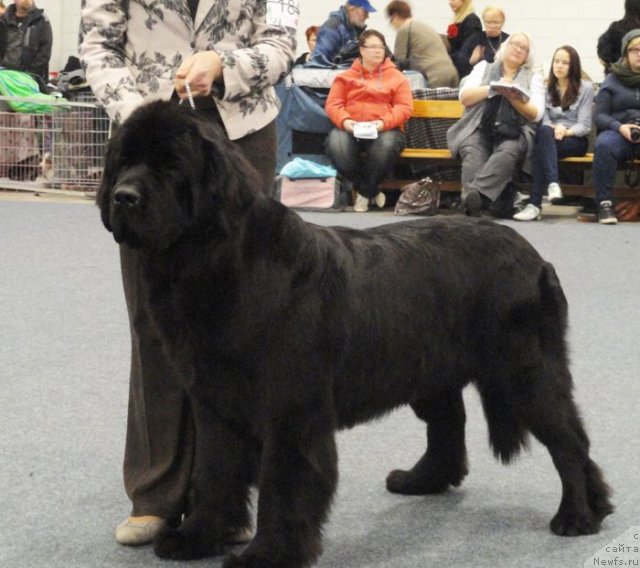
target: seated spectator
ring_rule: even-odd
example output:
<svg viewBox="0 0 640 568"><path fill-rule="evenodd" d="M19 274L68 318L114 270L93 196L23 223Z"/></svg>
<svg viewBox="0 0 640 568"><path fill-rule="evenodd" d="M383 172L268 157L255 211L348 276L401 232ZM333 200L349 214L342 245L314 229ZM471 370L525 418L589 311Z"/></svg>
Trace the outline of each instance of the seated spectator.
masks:
<svg viewBox="0 0 640 568"><path fill-rule="evenodd" d="M371 198L380 209L385 206L385 194L378 191L378 184L392 167L404 146L404 137L401 129L412 113L412 95L408 81L390 60L384 36L376 30L366 30L359 38L360 57L352 64L350 69L336 76L329 93L325 106L327 114L335 126L326 139L326 152L340 175L353 183L357 192L354 205L355 212L366 212ZM358 126L362 123L371 123L373 130L365 137L359 138Z"/></svg>
<svg viewBox="0 0 640 568"><path fill-rule="evenodd" d="M513 179L516 172L533 148L535 125L543 116L545 96L542 76L533 72L533 56L530 38L525 32L518 32L507 38L496 55L494 63L480 62L462 84L459 93L459 98L465 108L463 115L447 132L448 146L453 156L461 159L462 202L463 210L467 215L478 215L481 209L490 209ZM522 97L516 89L490 86L491 82L500 80L528 92L529 97ZM531 171L528 162L522 166L525 171Z"/></svg>
<svg viewBox="0 0 640 568"><path fill-rule="evenodd" d="M305 35L309 51L302 54L295 60L294 65L302 65L307 62L310 58L311 54L314 50L317 42L317 38L320 27L316 26L309 26L305 31Z"/></svg>
<svg viewBox="0 0 640 568"><path fill-rule="evenodd" d="M562 198L562 193L559 182L558 159L570 156L583 156L587 151L591 129L593 106L593 86L591 82L581 79L581 64L579 55L573 47L565 45L557 49L554 54L547 84L545 109L543 121L538 127L536 135L533 158L532 187L529 203L523 210L513 216L516 220L529 221L541 218L541 207L543 193L546 189L549 199L552 203Z"/></svg>
<svg viewBox="0 0 640 568"><path fill-rule="evenodd" d="M447 38L450 48L450 56L458 72L460 80L471 72L471 64L461 56L461 50L466 40L474 34L482 31L482 27L480 19L475 12L472 4L472 0L449 0L448 3L454 14L453 22L448 26L447 33Z"/></svg>
<svg viewBox="0 0 640 568"><path fill-rule="evenodd" d="M617 220L612 203L614 183L618 165L638 156L638 150L640 142L640 99L638 95L640 87L640 28L626 33L621 42L622 58L611 66L611 72L600 85L595 100L594 120L598 133L595 145L593 164L593 181L595 189L595 197L598 208L597 214L599 223L606 224L616 224Z"/></svg>
<svg viewBox="0 0 640 568"><path fill-rule="evenodd" d="M441 37L433 27L413 19L411 9L408 3L401 0L394 0L387 5L386 12L392 26L396 31L394 54L396 64L401 70L409 69L419 71L426 77L428 88L449 87L458 87L458 74Z"/></svg>
<svg viewBox="0 0 640 568"><path fill-rule="evenodd" d="M505 15L502 9L496 6L487 6L482 13L482 19L485 29L470 36L464 43L459 52L459 58L461 62L467 62L469 66L466 75L470 72L472 67L480 61L493 62L496 54L502 44L507 38L509 34L502 31L505 20Z"/></svg>
<svg viewBox="0 0 640 568"><path fill-rule="evenodd" d="M5 14L6 10L6 7L4 3L0 0L0 17L1 17Z"/></svg>
<svg viewBox="0 0 640 568"><path fill-rule="evenodd" d="M327 20L321 26L317 36L316 46L306 65L316 67L334 68L340 66L347 66L354 62L359 55L358 38L366 27L365 23L371 13L377 10L366 0L348 0L339 10L331 12Z"/></svg>
<svg viewBox="0 0 640 568"><path fill-rule="evenodd" d="M5 13L0 20L0 66L30 73L39 81L42 90L49 80L49 64L52 48L52 30L49 20L42 9L35 8L34 0L16 0L14 4L9 5Z"/></svg>
<svg viewBox="0 0 640 568"><path fill-rule="evenodd" d="M599 37L597 45L597 54L604 67L605 75L610 72L611 65L617 62L622 56L620 49L623 36L631 30L640 28L640 0L625 0L624 10L625 12L623 19L612 22L606 31Z"/></svg>

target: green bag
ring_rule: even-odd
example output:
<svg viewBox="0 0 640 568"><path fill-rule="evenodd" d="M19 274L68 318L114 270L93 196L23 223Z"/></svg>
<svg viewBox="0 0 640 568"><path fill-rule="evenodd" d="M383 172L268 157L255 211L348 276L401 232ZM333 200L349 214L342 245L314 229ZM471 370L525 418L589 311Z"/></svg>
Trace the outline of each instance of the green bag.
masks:
<svg viewBox="0 0 640 568"><path fill-rule="evenodd" d="M20 71L8 69L0 69L0 95L12 98L5 101L9 108L15 112L30 113L49 113L70 108L65 103L69 102L65 99L45 94L40 92L37 81L27 73ZM24 101L18 99L25 98L30 100Z"/></svg>

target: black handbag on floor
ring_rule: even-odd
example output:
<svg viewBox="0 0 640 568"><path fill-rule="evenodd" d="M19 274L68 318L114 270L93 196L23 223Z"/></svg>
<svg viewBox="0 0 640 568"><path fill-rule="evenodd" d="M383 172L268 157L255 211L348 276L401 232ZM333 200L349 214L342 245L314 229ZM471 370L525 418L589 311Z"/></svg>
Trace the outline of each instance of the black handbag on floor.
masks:
<svg viewBox="0 0 640 568"><path fill-rule="evenodd" d="M425 176L425 178L407 185L402 188L402 192L395 206L394 214L399 216L408 215L435 215L439 206L440 192L435 187L431 178Z"/></svg>

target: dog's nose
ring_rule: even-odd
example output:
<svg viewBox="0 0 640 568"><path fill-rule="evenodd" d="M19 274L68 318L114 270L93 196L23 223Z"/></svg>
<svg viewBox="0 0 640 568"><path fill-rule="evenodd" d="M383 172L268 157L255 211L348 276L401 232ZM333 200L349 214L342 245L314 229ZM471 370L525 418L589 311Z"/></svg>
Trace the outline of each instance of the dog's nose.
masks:
<svg viewBox="0 0 640 568"><path fill-rule="evenodd" d="M114 192L114 202L119 205L123 205L131 207L135 206L138 204L140 197L140 193L133 187L129 185L122 185L117 188Z"/></svg>

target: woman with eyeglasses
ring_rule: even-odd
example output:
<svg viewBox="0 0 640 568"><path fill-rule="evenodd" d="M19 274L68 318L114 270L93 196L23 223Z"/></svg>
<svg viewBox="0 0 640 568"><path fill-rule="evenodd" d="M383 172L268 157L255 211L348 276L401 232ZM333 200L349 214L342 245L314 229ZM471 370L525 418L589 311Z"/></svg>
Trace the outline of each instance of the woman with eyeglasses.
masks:
<svg viewBox="0 0 640 568"><path fill-rule="evenodd" d="M565 45L555 50L547 83L544 119L537 129L533 157L532 188L529 202L525 208L513 216L514 220L525 221L541 219L543 193L546 189L549 200L553 203L563 198L559 182L558 159L571 156L584 156L587 151L591 129L593 106L593 86L590 81L581 79L582 72L580 58L576 50L572 46Z"/></svg>
<svg viewBox="0 0 640 568"><path fill-rule="evenodd" d="M522 31L511 35L502 45L496 56L494 63L480 62L463 82L459 92L459 98L465 108L463 115L447 132L448 146L453 156L461 159L462 208L467 215L478 216L483 208L498 216L511 216L513 212L513 198L510 191L503 194L521 166L525 172L530 172L530 159L535 133L535 125L543 117L545 97L542 75L534 72L532 48L529 36Z"/></svg>
<svg viewBox="0 0 640 568"><path fill-rule="evenodd" d="M366 212L372 199L378 208L383 208L386 200L384 193L378 190L379 183L391 169L404 146L403 126L412 113L413 101L409 82L391 61L383 34L375 30L367 30L359 36L359 56L348 70L335 77L325 104L325 111L335 126L326 139L326 153L342 177L352 182L357 192L354 205L355 212Z"/></svg>
<svg viewBox="0 0 640 568"><path fill-rule="evenodd" d="M317 38L320 28L319 26L309 26L305 31L305 35L309 51L302 54L295 60L294 65L304 65L311 57L311 55L315 49L317 41Z"/></svg>
<svg viewBox="0 0 640 568"><path fill-rule="evenodd" d="M613 206L613 189L618 165L640 156L640 59L640 29L633 29L622 38L621 45L622 57L611 66L611 72L600 85L595 100L594 120L598 133L595 145L592 170L598 222L602 224L617 224L617 219Z"/></svg>
<svg viewBox="0 0 640 568"><path fill-rule="evenodd" d="M462 70L465 76L470 73L474 65L481 61L493 62L498 51L503 43L509 35L502 30L505 22L505 13L500 7L490 5L485 8L481 14L484 27L484 31L477 32L468 38L464 43L460 50L458 58L460 61L459 65L466 67Z"/></svg>

